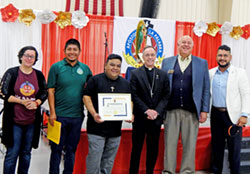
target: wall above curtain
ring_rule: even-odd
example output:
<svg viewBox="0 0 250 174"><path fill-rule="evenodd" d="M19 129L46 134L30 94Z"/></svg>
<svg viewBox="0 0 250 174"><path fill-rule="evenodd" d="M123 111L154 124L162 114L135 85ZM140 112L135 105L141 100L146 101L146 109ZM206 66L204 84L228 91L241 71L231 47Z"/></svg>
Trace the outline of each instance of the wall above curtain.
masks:
<svg viewBox="0 0 250 174"><path fill-rule="evenodd" d="M159 13L157 17L158 19L179 20L177 21L195 22L201 20L208 22L224 23L226 21L232 22L232 24L237 25L244 25L250 23L250 15L249 11L250 7L250 0L186 0L161 0L159 7ZM66 5L67 0L44 0L40 1L20 0L0 0L0 7L4 7L10 3L14 4L17 8L24 9L30 8L32 9L43 10L47 9L55 11L65 11ZM123 0L124 16L129 17L138 17L142 0ZM73 0L79 2L84 0Z"/></svg>

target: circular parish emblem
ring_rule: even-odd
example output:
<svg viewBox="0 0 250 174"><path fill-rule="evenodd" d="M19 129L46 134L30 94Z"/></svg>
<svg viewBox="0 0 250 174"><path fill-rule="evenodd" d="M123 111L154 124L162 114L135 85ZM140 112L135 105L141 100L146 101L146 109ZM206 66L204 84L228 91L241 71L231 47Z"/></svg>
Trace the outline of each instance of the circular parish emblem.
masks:
<svg viewBox="0 0 250 174"><path fill-rule="evenodd" d="M27 96L32 96L30 95L34 94L35 90L33 83L32 85L29 81L25 81L27 82L22 83L20 87L20 91L22 95Z"/></svg>
<svg viewBox="0 0 250 174"><path fill-rule="evenodd" d="M151 22L148 20L140 21L139 22L136 30L132 31L128 37L125 44L125 52L123 52L123 55L127 63L137 68L143 65L142 52L144 48L144 47L149 45L153 47L156 51L156 59L155 66L159 68L164 58L163 52L163 48L164 48L162 40L159 34L154 30L153 29L153 25L149 23Z"/></svg>

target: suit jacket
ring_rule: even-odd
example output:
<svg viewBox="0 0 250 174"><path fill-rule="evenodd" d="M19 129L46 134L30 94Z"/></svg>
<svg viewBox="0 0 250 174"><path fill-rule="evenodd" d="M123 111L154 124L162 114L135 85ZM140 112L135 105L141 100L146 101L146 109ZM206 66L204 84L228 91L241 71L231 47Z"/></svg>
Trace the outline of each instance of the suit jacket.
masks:
<svg viewBox="0 0 250 174"><path fill-rule="evenodd" d="M227 108L231 121L235 124L236 124L242 112L250 114L250 88L248 79L246 71L243 69L235 67L232 65L230 65L228 78L227 82L226 101ZM212 86L213 78L218 68L217 66L209 71L210 78L211 82L211 86L210 91L212 96Z"/></svg>
<svg viewBox="0 0 250 174"><path fill-rule="evenodd" d="M151 99L149 83L146 72L145 66L142 66L142 67L132 70L130 79L132 94L132 98L134 105L134 112L135 118L134 122L137 123L138 121L147 120L147 116L144 112L149 109L153 109L157 111L159 115L158 116L156 120L154 120L155 124L157 125L162 124L165 108L166 110L167 103L169 96L169 81L166 73L159 69L155 68L155 74L154 76L155 80L153 90L154 95Z"/></svg>
<svg viewBox="0 0 250 174"><path fill-rule="evenodd" d="M197 117L199 120L200 112L209 112L210 98L210 85L208 67L207 61L203 59L199 58L195 56L192 56L192 77L193 99L195 104ZM172 83L173 79L174 67L176 63L177 60L178 62L178 56L175 56L164 59L162 63L162 70L166 71L168 75L170 82L170 94L173 88Z"/></svg>

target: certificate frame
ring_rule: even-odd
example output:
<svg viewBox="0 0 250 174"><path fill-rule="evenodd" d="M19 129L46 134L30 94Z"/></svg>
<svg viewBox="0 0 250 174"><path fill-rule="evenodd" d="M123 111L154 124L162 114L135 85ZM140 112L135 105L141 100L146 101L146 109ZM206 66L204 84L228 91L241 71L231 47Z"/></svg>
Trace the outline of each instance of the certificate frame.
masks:
<svg viewBox="0 0 250 174"><path fill-rule="evenodd" d="M126 120L131 120L132 118L132 111L131 98L131 94L127 93L98 93L98 111L100 116L102 120L106 121L107 120L119 121Z"/></svg>

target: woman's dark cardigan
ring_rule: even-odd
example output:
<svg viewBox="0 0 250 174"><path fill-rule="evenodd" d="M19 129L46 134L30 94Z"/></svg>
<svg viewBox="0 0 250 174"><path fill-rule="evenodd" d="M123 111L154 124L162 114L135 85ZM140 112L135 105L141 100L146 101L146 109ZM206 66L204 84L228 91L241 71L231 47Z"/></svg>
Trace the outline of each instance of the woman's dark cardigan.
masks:
<svg viewBox="0 0 250 174"><path fill-rule="evenodd" d="M7 101L11 95L15 96L14 89L15 84L17 79L19 67L14 67L9 69L5 72L5 73L1 81L1 96L4 100L4 106L2 122L2 142L5 146L10 147L13 145L13 134L14 114L14 107L15 103L11 103ZM45 79L41 71L34 69L36 73L38 81L39 90L34 98L39 99L43 102L47 99L48 92L47 94L47 88ZM32 141L32 146L33 148L37 148L39 143L40 135L40 130L42 118L40 105L36 111L35 119L34 124L35 125L33 138Z"/></svg>

